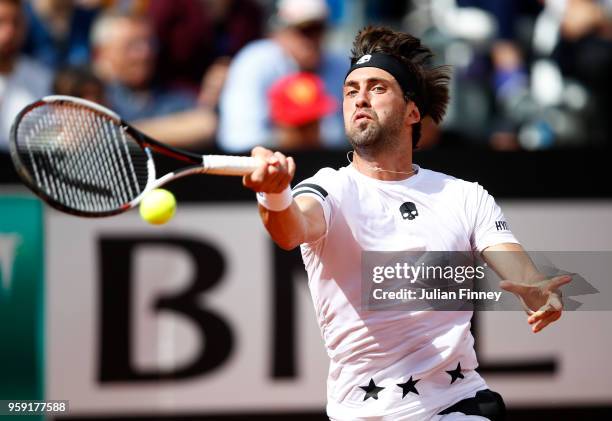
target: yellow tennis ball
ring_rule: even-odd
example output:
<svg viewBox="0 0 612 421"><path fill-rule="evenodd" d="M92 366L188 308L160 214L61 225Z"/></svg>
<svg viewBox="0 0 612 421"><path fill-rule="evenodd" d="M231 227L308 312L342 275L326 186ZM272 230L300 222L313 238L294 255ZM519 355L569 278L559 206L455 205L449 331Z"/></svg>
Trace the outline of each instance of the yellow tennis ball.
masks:
<svg viewBox="0 0 612 421"><path fill-rule="evenodd" d="M159 225L167 223L174 215L176 210L176 200L173 194L167 190L163 189L155 189L146 194L140 204L139 211L142 218L147 222L154 225Z"/></svg>

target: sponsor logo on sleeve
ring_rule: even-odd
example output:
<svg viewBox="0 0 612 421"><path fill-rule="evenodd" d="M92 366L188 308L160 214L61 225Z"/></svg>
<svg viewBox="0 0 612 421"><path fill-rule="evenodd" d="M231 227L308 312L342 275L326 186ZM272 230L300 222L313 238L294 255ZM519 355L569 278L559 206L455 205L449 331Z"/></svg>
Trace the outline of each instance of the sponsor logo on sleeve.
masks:
<svg viewBox="0 0 612 421"><path fill-rule="evenodd" d="M495 224L496 230L499 231L508 231L509 229L508 225L506 221L496 221Z"/></svg>

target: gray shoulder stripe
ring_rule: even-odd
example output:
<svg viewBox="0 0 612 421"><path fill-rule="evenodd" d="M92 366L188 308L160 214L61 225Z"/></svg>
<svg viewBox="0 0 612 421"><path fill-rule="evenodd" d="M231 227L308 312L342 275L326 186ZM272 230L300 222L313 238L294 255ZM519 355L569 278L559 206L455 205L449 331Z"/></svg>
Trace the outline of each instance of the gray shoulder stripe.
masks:
<svg viewBox="0 0 612 421"><path fill-rule="evenodd" d="M324 198L328 196L328 192L325 189L318 185L310 183L302 183L297 185L294 189L295 190L302 187L307 187L318 191Z"/></svg>
<svg viewBox="0 0 612 421"><path fill-rule="evenodd" d="M319 193L315 191L306 189L302 189L304 190L297 191L292 194L292 197L295 198L300 195L305 194L313 194L319 197L323 200L325 200L325 198Z"/></svg>

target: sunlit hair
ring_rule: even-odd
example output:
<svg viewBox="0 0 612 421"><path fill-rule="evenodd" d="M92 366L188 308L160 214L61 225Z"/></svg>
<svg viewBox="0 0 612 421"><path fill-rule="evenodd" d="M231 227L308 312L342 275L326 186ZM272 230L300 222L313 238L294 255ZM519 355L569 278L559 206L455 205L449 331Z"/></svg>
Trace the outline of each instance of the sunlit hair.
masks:
<svg viewBox="0 0 612 421"><path fill-rule="evenodd" d="M351 51L351 63L355 63L363 55L375 53L383 53L393 56L402 62L414 80L418 81L409 93L405 93L405 99L414 101L418 108L422 119L428 115L435 123L440 123L444 117L449 100L449 91L448 86L450 79L450 68L446 66L431 67L430 63L433 53L429 48L421 44L420 39L405 33L394 31L386 27L374 26L368 26L359 31L353 43L353 47ZM417 146L421 136L421 122L413 124L412 136L413 148Z"/></svg>

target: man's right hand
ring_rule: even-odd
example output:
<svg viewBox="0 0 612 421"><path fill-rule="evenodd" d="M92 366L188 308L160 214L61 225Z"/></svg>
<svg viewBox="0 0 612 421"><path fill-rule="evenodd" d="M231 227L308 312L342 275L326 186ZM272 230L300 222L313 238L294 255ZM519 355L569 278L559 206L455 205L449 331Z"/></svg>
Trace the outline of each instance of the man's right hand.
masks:
<svg viewBox="0 0 612 421"><path fill-rule="evenodd" d="M263 162L255 171L250 174L243 177L243 185L248 188L256 192L273 193L280 193L289 186L294 176L296 167L293 158L287 157L279 152L273 152L263 147L257 146L251 150L251 156L259 159Z"/></svg>
<svg viewBox="0 0 612 421"><path fill-rule="evenodd" d="M277 245L286 250L290 250L303 243L315 241L323 236L326 230L326 221L322 205L315 198L305 195L297 198L286 210L277 212L271 211L259 204L259 213L266 228ZM262 147L255 147L250 154L261 161L261 165L252 173L243 177L243 184L256 192L273 193L280 193L289 186L294 176L296 167L294 161L291 157L285 157L281 152L273 152Z"/></svg>

